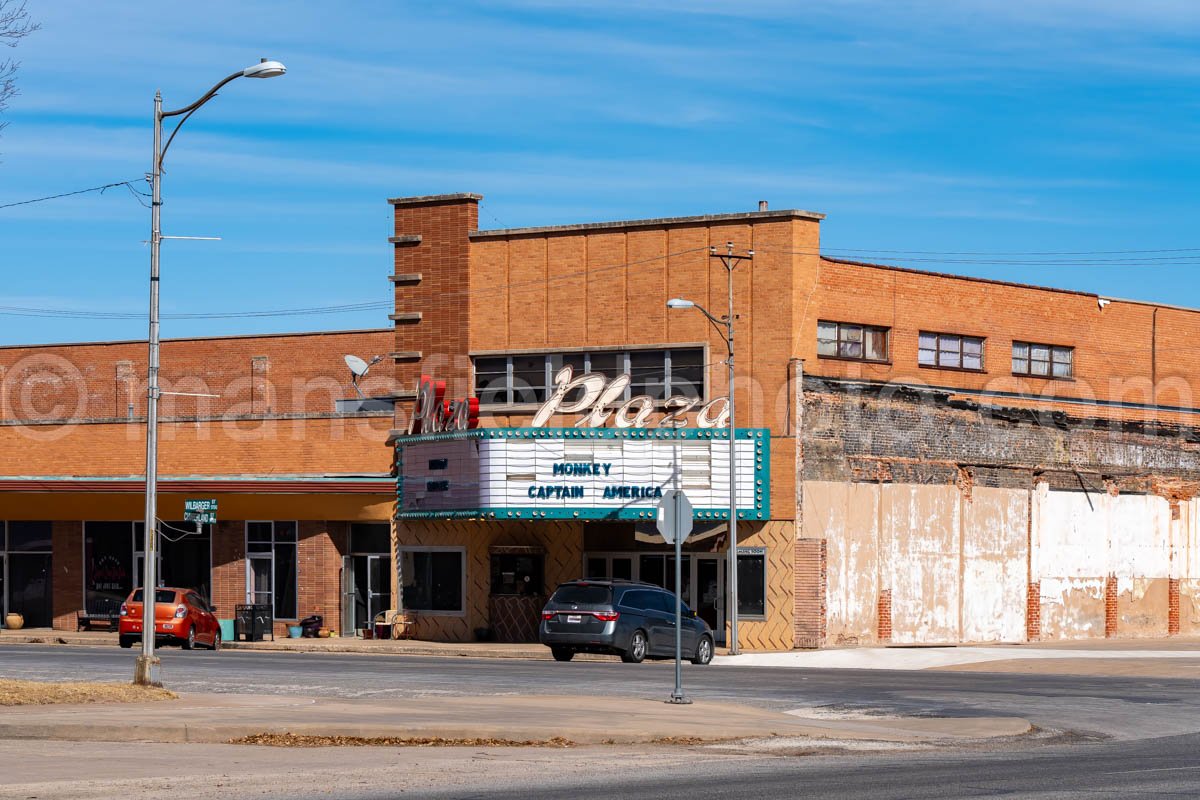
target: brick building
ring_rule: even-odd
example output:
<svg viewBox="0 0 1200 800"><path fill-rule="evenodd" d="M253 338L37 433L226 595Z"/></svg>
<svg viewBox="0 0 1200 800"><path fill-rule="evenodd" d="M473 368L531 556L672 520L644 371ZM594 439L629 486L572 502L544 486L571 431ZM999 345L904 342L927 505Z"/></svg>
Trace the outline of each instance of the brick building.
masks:
<svg viewBox="0 0 1200 800"><path fill-rule="evenodd" d="M394 325L384 330L168 341L163 348L163 389L221 397L169 396L162 406L161 478L165 577L207 588L222 611L247 600L271 601L280 620L316 613L348 632L385 607L416 610L416 635L429 639L529 638L543 598L558 581L583 575L635 578L673 586L673 557L652 529L656 491L683 487L699 510L694 537L686 544L681 595L723 637L736 601L743 648L778 649L887 641L921 643L1197 633L1200 628L1200 443L1196 397L1200 377L1189 358L1200 314L1187 309L821 257L820 214L791 210L480 231L477 194L394 199ZM144 438L144 342L0 348L0 520L5 520L3 602L37 621L73 628L77 611L127 591L138 564ZM678 296L724 314L727 272L711 251L730 243L749 258L735 268L737 457L729 461L724 336L696 311L666 308ZM393 411L338 412L336 402L351 396L344 354L387 355L363 383L370 396L399 398ZM221 521L197 535L178 536L186 497L218 497ZM728 470L738 470L738 598L729 598ZM479 428L469 428L470 398L478 400Z"/></svg>
<svg viewBox="0 0 1200 800"><path fill-rule="evenodd" d="M387 355L393 338L390 329L303 334L166 340L161 347L161 389L160 414L159 450L162 578L166 584L195 587L211 598L221 617L232 617L236 603L272 602L279 620L320 613L335 630L355 621L343 615L344 572L367 569L367 553L387 559L393 485L386 441L392 411L337 413L336 402L353 394L344 354ZM98 618L115 612L141 574L143 536L146 346L144 342L93 343L0 348L0 521L0 604L24 615L27 625L75 630L80 611ZM182 522L185 498L217 498L219 522L201 528ZM389 361L376 366L362 384L374 394L390 394L394 388Z"/></svg>
<svg viewBox="0 0 1200 800"><path fill-rule="evenodd" d="M430 437L407 438L408 421L401 409L394 438L402 467L396 543L401 552L440 549L399 580L416 582L432 569L456 591L421 622L428 637L462 639L511 615L495 603L507 573L533 570L538 591L579 572L673 583L664 546L637 521L566 503L512 504L513 488L537 483L572 451L555 431L578 431L579 415L559 415L543 431L530 424L561 366L631 376L633 385L617 401L646 393L659 413L671 395L676 355L683 356L691 394L705 401L727 395L722 335L698 313L667 309L665 300L684 296L719 314L725 309L726 272L709 248L755 252L735 270L738 426L766 433L769 441L769 518L740 524L739 605L741 645L765 649L881 642L1003 641L1194 632L1200 627L1200 556L1195 495L1200 475L1195 399L1200 377L1189 357L1200 314L1171 306L824 258L819 247L820 214L792 210L490 231L477 230L477 195L394 199L397 379L411 387L422 373L446 379L448 397L478 396L487 440L531 435L545 444L526 466L510 445L478 445L464 476L451 458L433 460L450 481L424 468ZM682 594L722 634L728 615L722 524L718 521L688 543ZM487 479L490 505L447 502L445 491ZM405 587L419 607L431 603L417 588Z"/></svg>

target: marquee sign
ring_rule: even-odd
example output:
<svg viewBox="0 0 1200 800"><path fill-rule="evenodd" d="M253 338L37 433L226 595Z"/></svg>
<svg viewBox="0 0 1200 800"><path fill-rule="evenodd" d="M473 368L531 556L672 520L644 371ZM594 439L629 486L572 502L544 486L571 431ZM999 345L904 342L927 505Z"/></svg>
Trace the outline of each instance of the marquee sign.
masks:
<svg viewBox="0 0 1200 800"><path fill-rule="evenodd" d="M396 440L398 487L398 519L451 518L520 519L654 519L658 502L666 489L684 489L695 506L697 520L729 519L729 429L539 428L492 428L403 437ZM739 519L769 519L769 432L764 429L737 429L734 444Z"/></svg>

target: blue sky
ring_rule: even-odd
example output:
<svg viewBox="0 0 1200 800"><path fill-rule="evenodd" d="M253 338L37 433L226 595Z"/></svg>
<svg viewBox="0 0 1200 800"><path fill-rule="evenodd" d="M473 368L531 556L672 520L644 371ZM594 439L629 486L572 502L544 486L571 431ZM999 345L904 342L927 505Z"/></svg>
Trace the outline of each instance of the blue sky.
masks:
<svg viewBox="0 0 1200 800"><path fill-rule="evenodd" d="M1195 222L1200 201L1199 4L1191 0L1085 0L914 2L707 2L303 3L211 2L195 4L29 0L43 28L15 51L23 70L0 142L0 204L143 176L149 165L152 92L161 87L169 108L187 104L223 76L266 55L286 62L290 74L270 81L238 80L189 121L170 151L164 185L164 233L221 236L223 241L164 243L163 313L239 312L389 301L390 196L463 191L482 192L481 226L490 228L751 210L757 201L824 212L823 249L867 259L1200 307L1200 241ZM143 314L146 302L148 211L121 189L0 211L1 306ZM164 336L387 326L386 308L344 314L164 321ZM143 320L0 316L0 344L144 337ZM950 256L952 252L1081 252L1080 256ZM1158 254L1096 254L1122 250L1177 250Z"/></svg>

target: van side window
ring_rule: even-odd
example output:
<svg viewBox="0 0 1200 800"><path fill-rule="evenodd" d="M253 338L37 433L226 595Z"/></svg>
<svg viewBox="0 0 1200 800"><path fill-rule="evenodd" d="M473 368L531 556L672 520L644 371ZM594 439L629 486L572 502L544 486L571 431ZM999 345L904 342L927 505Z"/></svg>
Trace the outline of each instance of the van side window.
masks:
<svg viewBox="0 0 1200 800"><path fill-rule="evenodd" d="M619 604L630 608L641 609L646 609L646 596L649 592L638 590L632 590L624 593Z"/></svg>

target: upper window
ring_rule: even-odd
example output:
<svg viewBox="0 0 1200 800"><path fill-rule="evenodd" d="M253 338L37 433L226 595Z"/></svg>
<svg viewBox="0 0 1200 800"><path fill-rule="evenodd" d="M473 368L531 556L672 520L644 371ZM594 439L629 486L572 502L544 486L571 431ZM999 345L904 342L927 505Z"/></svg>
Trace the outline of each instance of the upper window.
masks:
<svg viewBox="0 0 1200 800"><path fill-rule="evenodd" d="M699 399L704 397L705 364L703 348L681 348L666 350L644 350L481 356L474 357L475 393L481 405L506 405L543 403L554 387L554 377L563 366L572 366L576 375L588 372L604 374L611 379L623 374L630 375L630 382L623 399L644 394L657 401L680 395Z"/></svg>
<svg viewBox="0 0 1200 800"><path fill-rule="evenodd" d="M1013 341L1012 372L1017 375L1053 378L1073 378L1073 354L1074 348L1026 342Z"/></svg>
<svg viewBox="0 0 1200 800"><path fill-rule="evenodd" d="M918 364L923 366L980 371L983 371L983 352L984 338L921 331L919 337Z"/></svg>
<svg viewBox="0 0 1200 800"><path fill-rule="evenodd" d="M836 322L818 321L818 356L866 361L883 362L888 361L888 328Z"/></svg>

